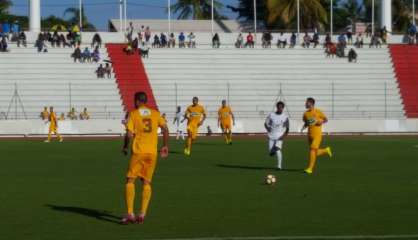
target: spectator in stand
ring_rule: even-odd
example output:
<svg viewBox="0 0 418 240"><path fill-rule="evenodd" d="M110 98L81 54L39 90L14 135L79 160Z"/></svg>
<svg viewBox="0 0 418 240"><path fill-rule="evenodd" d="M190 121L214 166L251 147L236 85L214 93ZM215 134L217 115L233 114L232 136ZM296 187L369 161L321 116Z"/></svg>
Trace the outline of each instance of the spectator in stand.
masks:
<svg viewBox="0 0 418 240"><path fill-rule="evenodd" d="M2 38L1 36L0 47L0 52L7 52L8 50L8 45L7 40L5 36L3 36Z"/></svg>
<svg viewBox="0 0 418 240"><path fill-rule="evenodd" d="M134 27L132 22L130 22L129 25L126 30L127 31L127 35L126 35L128 42L132 42L133 38L132 40L134 29Z"/></svg>
<svg viewBox="0 0 418 240"><path fill-rule="evenodd" d="M277 47L280 48L285 48L287 44L287 40L283 32L281 32L278 38Z"/></svg>
<svg viewBox="0 0 418 240"><path fill-rule="evenodd" d="M356 38L356 40L355 44L354 44L356 48L363 48L364 42L364 41L363 37L361 33L359 33Z"/></svg>
<svg viewBox="0 0 418 240"><path fill-rule="evenodd" d="M196 43L195 39L196 37L192 31L188 36L188 47L190 48L194 48L196 47Z"/></svg>
<svg viewBox="0 0 418 240"><path fill-rule="evenodd" d="M369 48L376 47L374 48L379 48L377 47L381 48L381 44L382 45L380 41L379 37L375 36L377 35L375 34L373 35L372 35L369 46Z"/></svg>
<svg viewBox="0 0 418 240"><path fill-rule="evenodd" d="M185 48L185 36L183 32L181 32L178 38L179 40L179 48Z"/></svg>
<svg viewBox="0 0 418 240"><path fill-rule="evenodd" d="M58 48L59 36L59 35L57 31L55 30L51 38L51 46L53 47L57 46Z"/></svg>
<svg viewBox="0 0 418 240"><path fill-rule="evenodd" d="M346 37L345 34L340 34L338 38L338 45L339 45L345 48L347 45Z"/></svg>
<svg viewBox="0 0 418 240"><path fill-rule="evenodd" d="M110 79L112 76L112 68L110 64L108 63L106 63L105 68L105 72L108 78Z"/></svg>
<svg viewBox="0 0 418 240"><path fill-rule="evenodd" d="M63 113L62 112L58 120L60 121L64 121L65 119L65 114Z"/></svg>
<svg viewBox="0 0 418 240"><path fill-rule="evenodd" d="M139 48L139 41L137 37L133 40L132 44L132 48L135 50Z"/></svg>
<svg viewBox="0 0 418 240"><path fill-rule="evenodd" d="M372 35L372 24L368 24L370 25L367 25L365 33L366 33L366 37L371 37Z"/></svg>
<svg viewBox="0 0 418 240"><path fill-rule="evenodd" d="M96 71L97 78L104 78L105 73L105 69L102 64L100 64Z"/></svg>
<svg viewBox="0 0 418 240"><path fill-rule="evenodd" d="M145 37L145 40L146 44L150 44L149 43L151 36L151 31L149 26L147 26L144 33Z"/></svg>
<svg viewBox="0 0 418 240"><path fill-rule="evenodd" d="M97 63L98 62L100 61L100 53L99 48L100 47L96 46L92 54L92 61Z"/></svg>
<svg viewBox="0 0 418 240"><path fill-rule="evenodd" d="M351 27L348 27L347 30L346 34L347 40L347 44L352 45L353 43L353 39L352 35L353 35Z"/></svg>
<svg viewBox="0 0 418 240"><path fill-rule="evenodd" d="M331 43L332 45L332 39L330 34L328 33L327 32L324 43L324 48L330 47L329 46Z"/></svg>
<svg viewBox="0 0 418 240"><path fill-rule="evenodd" d="M410 24L410 25L408 29L409 40L409 44L414 44L414 41L415 37L417 41L415 41L418 45L418 38L416 38L417 31L416 25Z"/></svg>
<svg viewBox="0 0 418 240"><path fill-rule="evenodd" d="M44 35L43 34L39 34L37 40L35 42L35 46L37 49L38 53L45 52L47 52L47 50L44 39Z"/></svg>
<svg viewBox="0 0 418 240"><path fill-rule="evenodd" d="M161 47L160 40L157 34L154 35L154 40L152 44L152 47L155 48L159 48Z"/></svg>
<svg viewBox="0 0 418 240"><path fill-rule="evenodd" d="M249 32L246 38L246 40L245 47L254 48L254 38L251 32Z"/></svg>
<svg viewBox="0 0 418 240"><path fill-rule="evenodd" d="M341 44L337 44L336 51L336 56L340 58L344 58L345 56L345 47Z"/></svg>
<svg viewBox="0 0 418 240"><path fill-rule="evenodd" d="M22 46L27 47L26 34L22 31L21 31L18 36L17 42L17 46L20 47L20 45L24 45Z"/></svg>
<svg viewBox="0 0 418 240"><path fill-rule="evenodd" d="M90 115L88 111L87 112L87 108L84 108L83 112L80 113L79 118L81 120L88 120L90 119Z"/></svg>
<svg viewBox="0 0 418 240"><path fill-rule="evenodd" d="M73 55L71 55L74 60L74 63L77 62L77 59L81 64L82 60L82 54L81 50L79 46L77 46L72 54Z"/></svg>
<svg viewBox="0 0 418 240"><path fill-rule="evenodd" d="M69 112L68 111L67 117L71 120L77 120L77 112L76 112L74 107L73 106Z"/></svg>
<svg viewBox="0 0 418 240"><path fill-rule="evenodd" d="M40 116L41 120L46 121L49 119L49 115L48 108L46 107L44 107L44 109L40 114Z"/></svg>
<svg viewBox="0 0 418 240"><path fill-rule="evenodd" d="M297 35L293 32L290 39L290 48L294 48L296 45L297 39Z"/></svg>
<svg viewBox="0 0 418 240"><path fill-rule="evenodd" d="M312 42L314 46L312 47L316 48L317 46L318 44L319 46L319 41L320 37L318 32L316 31L314 34L311 42Z"/></svg>
<svg viewBox="0 0 418 240"><path fill-rule="evenodd" d="M262 47L265 48L271 48L271 44L272 36L270 32L265 32L264 34L263 32L262 39Z"/></svg>
<svg viewBox="0 0 418 240"><path fill-rule="evenodd" d="M82 61L85 62L91 62L91 59L92 55L88 47L86 47L82 53Z"/></svg>
<svg viewBox="0 0 418 240"><path fill-rule="evenodd" d="M244 46L244 42L243 38L242 33L239 33L239 34L236 40L235 45L236 48L243 48Z"/></svg>
<svg viewBox="0 0 418 240"><path fill-rule="evenodd" d="M304 48L308 48L310 47L311 39L310 35L306 32L305 33L305 34L303 38L303 40L302 47Z"/></svg>
<svg viewBox="0 0 418 240"><path fill-rule="evenodd" d="M175 46L176 42L174 33L171 33L169 38L168 47L171 48L175 48Z"/></svg>
<svg viewBox="0 0 418 240"><path fill-rule="evenodd" d="M388 32L386 26L384 26L384 27L380 29L380 36L382 40L383 44L387 44L387 36Z"/></svg>
<svg viewBox="0 0 418 240"><path fill-rule="evenodd" d="M218 33L215 33L215 34L212 39L212 47L215 48L219 48L220 46L220 39Z"/></svg>
<svg viewBox="0 0 418 240"><path fill-rule="evenodd" d="M80 46L81 44L81 33L80 32L76 32L75 34L74 41L76 45Z"/></svg>
<svg viewBox="0 0 418 240"><path fill-rule="evenodd" d="M167 36L163 33L160 34L160 39L161 47L163 48L167 47Z"/></svg>
<svg viewBox="0 0 418 240"><path fill-rule="evenodd" d="M92 39L91 48L94 49L97 45L100 49L101 48L102 40L100 35L98 34L100 33L95 33Z"/></svg>
<svg viewBox="0 0 418 240"><path fill-rule="evenodd" d="M352 48L351 48L348 54L348 60L350 63L353 62L357 63L357 55L356 51Z"/></svg>

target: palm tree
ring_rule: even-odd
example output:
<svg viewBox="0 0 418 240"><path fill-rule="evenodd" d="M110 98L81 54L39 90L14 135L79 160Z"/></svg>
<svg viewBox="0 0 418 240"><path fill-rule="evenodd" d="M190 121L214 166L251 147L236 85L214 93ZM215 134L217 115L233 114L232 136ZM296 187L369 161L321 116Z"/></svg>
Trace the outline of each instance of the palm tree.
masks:
<svg viewBox="0 0 418 240"><path fill-rule="evenodd" d="M64 18L67 14L71 16L70 17L68 20L68 22L72 25L77 25L79 24L80 10L79 8L75 8L71 7L72 8L67 8L64 12ZM81 11L83 23L82 29L93 31L96 31L96 29L94 25L88 21L86 14L85 16L84 6L82 6Z"/></svg>
<svg viewBox="0 0 418 240"><path fill-rule="evenodd" d="M186 19L191 18L196 20L209 19L211 18L211 0L179 0L174 4L170 7L173 13L179 13L178 19ZM214 19L226 18L220 14L219 11L224 5L218 0L214 0Z"/></svg>
<svg viewBox="0 0 418 240"><path fill-rule="evenodd" d="M8 13L8 9L11 5L12 7L12 2L9 0L0 0L0 16L7 15Z"/></svg>
<svg viewBox="0 0 418 240"><path fill-rule="evenodd" d="M290 27L296 22L297 14L297 0L267 0L267 8L268 14L267 23L272 24L281 21ZM300 0L300 4L301 28L309 28L318 27L322 26L328 22L328 18L327 13L325 9L320 0Z"/></svg>
<svg viewBox="0 0 418 240"><path fill-rule="evenodd" d="M408 29L409 26L412 22L412 2L409 0L397 0L392 2L393 20L393 29L397 31L404 32Z"/></svg>
<svg viewBox="0 0 418 240"><path fill-rule="evenodd" d="M347 1L343 3L341 7L342 11L340 13L346 20L345 26L351 25L355 33L355 27L357 22L363 19L364 19L364 14L365 10L364 9L364 5L359 3L357 0L347 0Z"/></svg>

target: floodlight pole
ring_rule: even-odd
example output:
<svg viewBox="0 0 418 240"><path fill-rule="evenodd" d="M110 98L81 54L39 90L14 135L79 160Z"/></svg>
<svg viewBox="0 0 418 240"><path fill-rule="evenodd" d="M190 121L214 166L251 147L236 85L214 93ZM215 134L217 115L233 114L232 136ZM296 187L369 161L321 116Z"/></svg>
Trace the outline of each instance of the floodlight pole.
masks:
<svg viewBox="0 0 418 240"><path fill-rule="evenodd" d="M374 34L375 28L374 24L375 26L375 2L376 1L372 0L372 37Z"/></svg>
<svg viewBox="0 0 418 240"><path fill-rule="evenodd" d="M332 40L333 32L333 0L331 0L330 3L330 34Z"/></svg>
<svg viewBox="0 0 418 240"><path fill-rule="evenodd" d="M253 4L254 18L254 39L256 43L257 37L256 39L257 29L257 7L256 0L254 0Z"/></svg>
<svg viewBox="0 0 418 240"><path fill-rule="evenodd" d="M212 37L214 34L214 0L212 0L211 3L211 25Z"/></svg>
<svg viewBox="0 0 418 240"><path fill-rule="evenodd" d="M121 32L123 32L123 0L119 0L119 17L120 25L119 23L120 31Z"/></svg>
<svg viewBox="0 0 418 240"><path fill-rule="evenodd" d="M80 31L83 31L83 26L82 22L83 24L82 13L82 0L79 0L79 21Z"/></svg>
<svg viewBox="0 0 418 240"><path fill-rule="evenodd" d="M300 42L300 0L297 0L297 34L298 42Z"/></svg>
<svg viewBox="0 0 418 240"><path fill-rule="evenodd" d="M171 34L171 0L168 0L168 4L167 2L168 6L168 34Z"/></svg>
<svg viewBox="0 0 418 240"><path fill-rule="evenodd" d="M127 0L124 0L124 28L126 32L127 26Z"/></svg>
<svg viewBox="0 0 418 240"><path fill-rule="evenodd" d="M415 0L412 0L412 22L414 26L416 24L415 15L416 17L415 8Z"/></svg>

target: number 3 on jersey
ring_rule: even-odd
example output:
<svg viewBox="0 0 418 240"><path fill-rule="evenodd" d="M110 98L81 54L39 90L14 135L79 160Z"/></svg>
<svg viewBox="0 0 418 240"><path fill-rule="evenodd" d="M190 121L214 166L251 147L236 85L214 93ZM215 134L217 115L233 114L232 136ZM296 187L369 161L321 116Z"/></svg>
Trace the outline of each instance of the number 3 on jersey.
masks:
<svg viewBox="0 0 418 240"><path fill-rule="evenodd" d="M143 128L143 132L146 133L151 133L152 131L152 120L150 119L143 119L142 121L144 126Z"/></svg>

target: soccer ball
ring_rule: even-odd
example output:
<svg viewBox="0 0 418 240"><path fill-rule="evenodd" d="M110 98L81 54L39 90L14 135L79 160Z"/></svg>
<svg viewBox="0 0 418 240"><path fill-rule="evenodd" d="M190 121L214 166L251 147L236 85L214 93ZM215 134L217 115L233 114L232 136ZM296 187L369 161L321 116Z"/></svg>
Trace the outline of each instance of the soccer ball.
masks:
<svg viewBox="0 0 418 240"><path fill-rule="evenodd" d="M267 175L265 179L265 183L268 185L272 185L276 183L276 177L274 175L268 174L270 175Z"/></svg>

